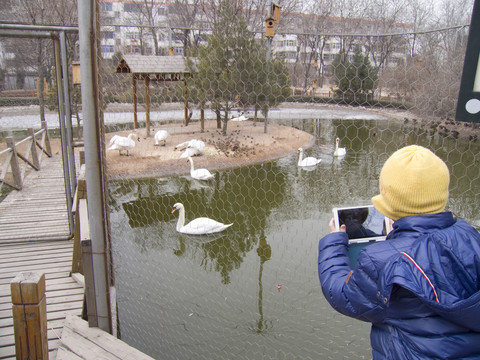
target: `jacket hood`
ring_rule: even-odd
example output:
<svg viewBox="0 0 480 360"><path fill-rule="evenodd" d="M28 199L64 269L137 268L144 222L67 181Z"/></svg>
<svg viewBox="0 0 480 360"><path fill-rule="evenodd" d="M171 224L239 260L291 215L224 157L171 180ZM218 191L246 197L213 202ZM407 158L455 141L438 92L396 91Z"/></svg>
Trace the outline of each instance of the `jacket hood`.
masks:
<svg viewBox="0 0 480 360"><path fill-rule="evenodd" d="M401 286L416 295L429 307L439 315L452 322L480 333L480 294L479 290L480 278L480 244L478 231L462 220L455 220L450 212L438 214L403 218L395 223L394 231L389 236L389 241L406 234L401 229L407 227L414 237L417 228L419 234L412 247L407 252L400 252L394 255L388 260L379 277L379 288L388 305L394 285ZM437 224L432 228L432 222ZM430 229L426 233L425 228Z"/></svg>

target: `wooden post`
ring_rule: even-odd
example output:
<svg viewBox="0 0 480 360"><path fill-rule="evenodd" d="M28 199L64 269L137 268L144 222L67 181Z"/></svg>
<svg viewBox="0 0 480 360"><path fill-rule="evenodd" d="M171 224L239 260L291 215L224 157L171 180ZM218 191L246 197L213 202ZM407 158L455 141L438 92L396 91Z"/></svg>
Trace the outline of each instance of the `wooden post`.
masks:
<svg viewBox="0 0 480 360"><path fill-rule="evenodd" d="M184 95L185 99L184 104L184 110L185 126L188 126L189 122L188 113L188 94L187 83L185 79L184 82L185 88Z"/></svg>
<svg viewBox="0 0 480 360"><path fill-rule="evenodd" d="M145 96L146 116L146 137L150 137L150 90L149 86L150 82L150 77L147 75L144 80L145 90Z"/></svg>
<svg viewBox="0 0 480 360"><path fill-rule="evenodd" d="M85 284L85 292L84 311L83 318L87 320L90 327L98 327L98 319L96 307L95 291L94 282L93 266L92 251L92 241L88 239L81 240L82 253L83 265ZM84 200L80 201L81 212L82 210L82 204ZM86 208L86 202L85 204L85 210Z"/></svg>
<svg viewBox="0 0 480 360"><path fill-rule="evenodd" d="M42 121L41 124L42 128L45 129L45 149L42 149L46 154L49 158L50 156L51 158L52 154L51 148L50 141L48 133L48 129L47 126L46 121Z"/></svg>
<svg viewBox="0 0 480 360"><path fill-rule="evenodd" d="M77 185L73 203L73 207L72 211L74 216L74 238L72 260L72 273L79 273L83 274L83 265L82 258L81 245L82 235L84 236L86 235L81 233L80 215L79 206L79 200L87 198L86 188L85 171L85 165L81 166L81 167L79 176L77 180ZM83 221L87 221L84 218Z"/></svg>
<svg viewBox="0 0 480 360"><path fill-rule="evenodd" d="M23 180L21 176L21 171L18 162L18 157L16 149L15 144L12 137L6 137L6 144L8 148L12 149L12 156L10 160L10 165L12 173L14 186L17 190L21 190L23 187Z"/></svg>
<svg viewBox="0 0 480 360"><path fill-rule="evenodd" d="M204 118L205 120L204 112L205 114L204 109L204 105L202 102L200 110L200 119L201 129L201 133L205 132L204 131Z"/></svg>
<svg viewBox="0 0 480 360"><path fill-rule="evenodd" d="M136 82L136 78L134 74L132 77L132 87L133 97L134 115L134 129L136 129L138 128L137 105L137 92L136 94L137 89Z"/></svg>
<svg viewBox="0 0 480 360"><path fill-rule="evenodd" d="M30 150L31 152L33 167L37 170L41 169L40 168L40 165L39 158L37 153L36 144L35 132L33 128L29 128L28 130L29 136L31 136L32 137L31 148Z"/></svg>
<svg viewBox="0 0 480 360"><path fill-rule="evenodd" d="M48 347L47 326L46 307L45 284L45 277L43 273L29 272L18 274L11 282L12 312L13 316L16 358L19 359L43 359L48 360Z"/></svg>

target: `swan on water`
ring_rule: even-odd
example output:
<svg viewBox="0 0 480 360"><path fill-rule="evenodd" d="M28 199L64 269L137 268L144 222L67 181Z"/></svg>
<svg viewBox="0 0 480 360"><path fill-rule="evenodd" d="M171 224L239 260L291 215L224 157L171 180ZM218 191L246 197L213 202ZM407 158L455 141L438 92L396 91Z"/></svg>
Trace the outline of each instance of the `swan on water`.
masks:
<svg viewBox="0 0 480 360"><path fill-rule="evenodd" d="M168 131L164 130L160 130L155 133L154 138L155 142L154 146L157 147L159 146L159 143L163 141L163 145L161 146L165 146L166 144L166 140L169 135Z"/></svg>
<svg viewBox="0 0 480 360"><path fill-rule="evenodd" d="M177 232L188 234L196 235L209 234L220 232L234 224L225 224L221 223L209 218L203 217L197 218L193 220L188 224L184 225L185 221L185 210L183 204L177 203L173 205L172 213L179 209L179 216L176 227Z"/></svg>
<svg viewBox="0 0 480 360"><path fill-rule="evenodd" d="M121 136L117 135L114 135L111 139L109 143L109 148L106 150L118 150L120 155L123 155L122 150L126 150L126 155L129 156L129 150L133 149L135 146L135 141L140 141L140 137L136 134L135 133L131 133L126 137Z"/></svg>
<svg viewBox="0 0 480 360"><path fill-rule="evenodd" d="M191 166L190 173L191 177L198 180L208 180L213 178L214 176L215 175L211 174L209 170L204 168L196 169L194 169L194 164L193 160L191 156L189 156L187 160L188 161L189 161Z"/></svg>
<svg viewBox="0 0 480 360"><path fill-rule="evenodd" d="M304 152L303 148L299 148L297 151L298 155L299 153L298 166L303 167L314 166L321 162L321 159L318 159L314 157L309 157L303 158L304 154Z"/></svg>
<svg viewBox="0 0 480 360"><path fill-rule="evenodd" d="M337 137L336 139L336 143L335 147L334 156L342 156L346 155L346 148L339 148L340 140L341 139Z"/></svg>

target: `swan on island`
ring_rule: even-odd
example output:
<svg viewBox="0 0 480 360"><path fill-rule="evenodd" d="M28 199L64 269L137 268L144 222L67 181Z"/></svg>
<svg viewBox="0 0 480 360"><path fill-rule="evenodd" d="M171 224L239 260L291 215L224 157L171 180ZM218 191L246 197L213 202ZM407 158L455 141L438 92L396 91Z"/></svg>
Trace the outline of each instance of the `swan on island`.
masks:
<svg viewBox="0 0 480 360"><path fill-rule="evenodd" d="M129 156L129 150L133 149L135 146L135 141L140 141L140 137L136 134L134 133L130 133L127 137L119 136L120 135L115 135L111 138L109 144L109 148L106 150L118 150L120 155L123 155L122 150L126 150L126 155Z"/></svg>
<svg viewBox="0 0 480 360"><path fill-rule="evenodd" d="M181 158L186 158L195 156L200 155L202 154L205 147L205 143L203 141L195 139L193 139L177 145L174 149L175 150L179 149L180 150L185 150L180 157Z"/></svg>
<svg viewBox="0 0 480 360"><path fill-rule="evenodd" d="M318 159L314 157L309 157L303 158L304 154L304 152L303 148L299 148L297 151L298 155L299 153L298 165L299 167L303 167L314 166L321 162L321 159Z"/></svg>
<svg viewBox="0 0 480 360"><path fill-rule="evenodd" d="M248 117L244 112L242 113L236 117L231 118L230 121L244 121L248 120Z"/></svg>
<svg viewBox="0 0 480 360"><path fill-rule="evenodd" d="M163 145L161 146L166 146L166 139L167 139L169 135L168 131L164 130L160 130L155 133L154 138L155 142L154 146L157 147L159 146L159 143L163 141Z"/></svg>
<svg viewBox="0 0 480 360"><path fill-rule="evenodd" d="M211 174L209 170L205 168L195 169L194 167L194 163L192 157L189 156L187 160L188 161L190 162L191 167L190 174L192 178L199 180L208 180L213 178L214 176L215 175Z"/></svg>
<svg viewBox="0 0 480 360"><path fill-rule="evenodd" d="M177 232L186 234L197 235L210 234L220 232L230 227L233 223L229 224L225 224L221 223L209 218L205 217L196 218L189 223L185 225L185 210L183 204L179 203L173 204L172 215L177 209L179 212L179 216L176 227Z"/></svg>
<svg viewBox="0 0 480 360"><path fill-rule="evenodd" d="M334 156L342 156L346 155L346 148L339 148L340 140L341 139L337 137L336 139L336 143L335 147Z"/></svg>

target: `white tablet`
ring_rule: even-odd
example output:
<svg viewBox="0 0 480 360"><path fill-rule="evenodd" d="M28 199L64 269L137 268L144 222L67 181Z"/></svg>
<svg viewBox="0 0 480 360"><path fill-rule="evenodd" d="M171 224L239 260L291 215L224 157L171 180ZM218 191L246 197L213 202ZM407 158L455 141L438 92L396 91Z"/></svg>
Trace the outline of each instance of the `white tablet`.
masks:
<svg viewBox="0 0 480 360"><path fill-rule="evenodd" d="M374 205L366 205L364 206L360 206L336 208L333 209L334 218L336 229L339 230L340 226L344 224L346 225L346 231L349 238L349 243L362 243L380 241L385 240L386 236L390 231L390 220L375 209Z"/></svg>

